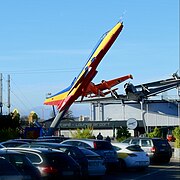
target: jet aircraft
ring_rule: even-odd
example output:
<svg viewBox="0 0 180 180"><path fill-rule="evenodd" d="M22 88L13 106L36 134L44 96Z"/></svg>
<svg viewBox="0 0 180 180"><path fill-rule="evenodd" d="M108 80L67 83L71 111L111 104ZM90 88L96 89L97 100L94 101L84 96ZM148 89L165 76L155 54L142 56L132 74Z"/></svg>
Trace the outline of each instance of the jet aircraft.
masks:
<svg viewBox="0 0 180 180"><path fill-rule="evenodd" d="M165 79L152 82L145 83L137 85L134 85L130 82L129 82L124 85L125 93L126 94L118 94L115 90L111 95L113 96L109 96L97 98L90 98L82 101L85 102L90 102L105 101L107 102L111 100L115 99L118 101L116 102L121 101L122 103L126 101L134 101L139 103L140 102L143 100L147 100L148 98L169 90L176 88L180 88L180 76L176 73L175 72L172 76L172 78ZM80 103L79 99L78 101L77 99L76 103Z"/></svg>
<svg viewBox="0 0 180 180"><path fill-rule="evenodd" d="M126 94L127 95L116 95L115 98L118 99L136 101L141 101L144 99L146 99L151 96L154 96L160 93L176 88L179 86L180 86L180 78L177 73L174 73L172 76L172 78L170 78L163 80L156 81L148 83L146 83L134 86L132 83L126 83L124 86Z"/></svg>
<svg viewBox="0 0 180 180"><path fill-rule="evenodd" d="M86 92L82 93L82 96L89 97L89 98L96 97L103 97L110 93L115 95L114 92L119 89L118 88L112 89L111 88L126 80L130 78L131 79L133 79L133 77L131 74L124 76L114 79L108 81L102 80L101 83L97 84L95 84L92 82L90 82L87 88ZM81 100L82 102L82 99Z"/></svg>
<svg viewBox="0 0 180 180"><path fill-rule="evenodd" d="M54 130L56 129L64 115L76 99L81 96L83 97L85 94L87 90L90 83L97 73L97 67L106 53L112 45L122 30L123 28L123 23L119 21L113 28L104 34L103 35L100 39L94 50L92 52L84 67L76 79L75 77L74 79L70 86L62 91L54 95L47 98L44 103L46 105L56 105L58 110L58 113L52 123L51 123L48 135L52 135Z"/></svg>

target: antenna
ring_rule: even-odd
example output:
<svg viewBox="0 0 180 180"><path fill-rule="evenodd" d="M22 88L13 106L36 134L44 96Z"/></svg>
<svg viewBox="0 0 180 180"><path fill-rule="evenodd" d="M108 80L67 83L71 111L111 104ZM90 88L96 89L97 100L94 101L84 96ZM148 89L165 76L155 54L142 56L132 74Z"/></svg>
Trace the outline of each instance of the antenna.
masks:
<svg viewBox="0 0 180 180"><path fill-rule="evenodd" d="M120 22L122 22L125 14L126 14L126 10L125 9L120 18Z"/></svg>

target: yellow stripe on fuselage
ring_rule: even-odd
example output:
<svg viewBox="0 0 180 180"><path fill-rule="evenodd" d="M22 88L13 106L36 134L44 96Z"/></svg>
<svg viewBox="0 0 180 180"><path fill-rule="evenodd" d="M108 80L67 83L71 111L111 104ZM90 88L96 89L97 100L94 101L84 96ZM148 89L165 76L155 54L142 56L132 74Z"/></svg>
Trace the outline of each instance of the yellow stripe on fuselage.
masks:
<svg viewBox="0 0 180 180"><path fill-rule="evenodd" d="M89 66L91 65L93 58L95 58L106 45L110 40L114 33L118 31L122 25L122 23L120 22L118 22L106 35L95 51L90 58L86 65L82 71L74 84L76 84L76 83L81 77L85 73L85 69ZM72 92L69 94L73 94L77 91L75 90L79 87L75 88L74 87L74 86L70 89L74 88Z"/></svg>
<svg viewBox="0 0 180 180"><path fill-rule="evenodd" d="M44 103L45 104L53 103L52 104L54 103L52 102L60 101L64 99L68 96L69 91L62 93L55 96L53 96L49 98L46 99Z"/></svg>
<svg viewBox="0 0 180 180"><path fill-rule="evenodd" d="M90 58L82 70L74 83L71 88L67 91L56 95L46 99L44 103L45 104L53 104L53 102L64 100L67 96L73 96L75 94L82 82L82 81L79 80L84 76L84 73L86 73L86 69L91 66L92 61L104 48L111 39L114 34L121 28L122 24L121 22L118 22L110 31L103 35L105 35L105 36L97 47L94 52L91 56Z"/></svg>

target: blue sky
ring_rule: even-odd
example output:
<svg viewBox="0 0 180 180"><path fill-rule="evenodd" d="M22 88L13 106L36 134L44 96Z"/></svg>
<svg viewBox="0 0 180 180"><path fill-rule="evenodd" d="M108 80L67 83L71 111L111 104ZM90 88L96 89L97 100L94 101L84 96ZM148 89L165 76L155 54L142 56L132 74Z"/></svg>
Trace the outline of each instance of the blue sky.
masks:
<svg viewBox="0 0 180 180"><path fill-rule="evenodd" d="M7 113L7 75L11 75L11 109L17 108L21 115L29 114L31 110L38 111L39 115L46 119L48 115L50 107L42 106L47 93L55 93L67 87L71 82L79 73L86 62L90 53L103 33L112 28L119 20L123 14L124 27L121 33L98 67L98 73L92 82L98 83L103 79L107 80L130 74L135 78L131 80L134 85L138 84L166 78L170 78L171 74L178 70L180 65L179 54L179 0L98 0L91 0L87 1L79 0L32 0L28 1L20 0L7 0L0 3L0 71L3 75L3 112ZM85 107L79 106L76 109L73 105L73 114L79 114L90 113L88 108L86 112ZM119 93L124 93L123 84L119 86Z"/></svg>

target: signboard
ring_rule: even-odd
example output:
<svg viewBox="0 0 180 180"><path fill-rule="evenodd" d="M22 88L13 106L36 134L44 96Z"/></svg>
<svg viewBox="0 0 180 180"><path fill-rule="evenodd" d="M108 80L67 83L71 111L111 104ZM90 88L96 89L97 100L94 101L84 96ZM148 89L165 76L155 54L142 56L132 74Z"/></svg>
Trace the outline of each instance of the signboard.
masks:
<svg viewBox="0 0 180 180"><path fill-rule="evenodd" d="M138 124L136 119L135 118L131 118L127 120L127 128L131 130L134 130L137 126Z"/></svg>

